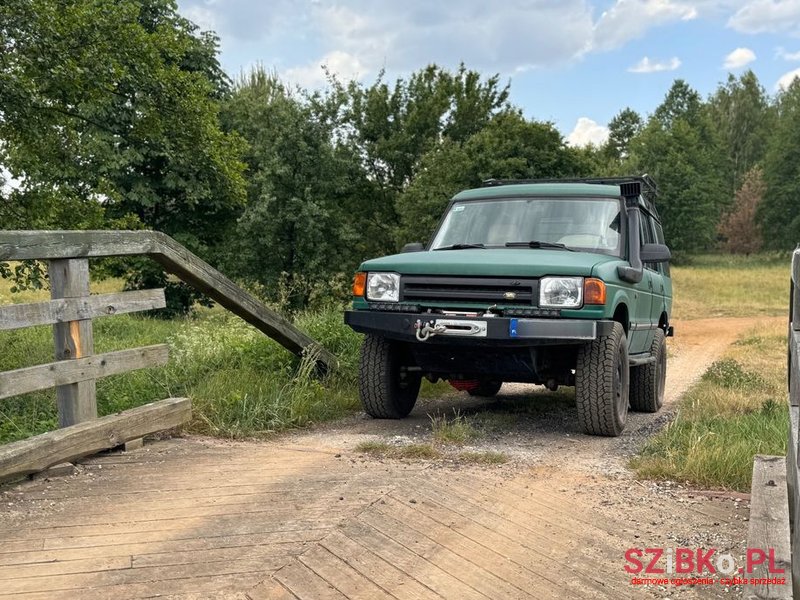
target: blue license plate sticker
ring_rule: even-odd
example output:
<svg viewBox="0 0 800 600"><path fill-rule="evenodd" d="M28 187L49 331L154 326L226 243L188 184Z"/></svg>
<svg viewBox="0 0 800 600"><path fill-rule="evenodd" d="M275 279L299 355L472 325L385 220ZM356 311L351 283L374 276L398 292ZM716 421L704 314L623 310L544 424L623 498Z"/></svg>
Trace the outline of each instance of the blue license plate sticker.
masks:
<svg viewBox="0 0 800 600"><path fill-rule="evenodd" d="M509 324L509 336L512 337L517 337L517 333L518 319L510 319Z"/></svg>

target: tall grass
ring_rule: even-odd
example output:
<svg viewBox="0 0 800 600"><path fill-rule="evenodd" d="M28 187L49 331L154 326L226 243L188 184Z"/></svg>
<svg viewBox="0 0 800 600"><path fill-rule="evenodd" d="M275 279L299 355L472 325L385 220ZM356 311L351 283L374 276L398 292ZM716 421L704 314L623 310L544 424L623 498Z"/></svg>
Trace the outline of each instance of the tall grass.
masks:
<svg viewBox="0 0 800 600"><path fill-rule="evenodd" d="M200 317L168 321L132 315L124 315L94 320L95 348L97 353L165 342L170 346L170 362L165 367L142 370L102 379L97 382L98 412L103 416L165 397L186 396L192 397L194 419L190 427L192 431L228 437L254 436L338 417L353 411L358 404L355 388L356 359L360 336L341 325L341 308L298 315L298 324L340 357L342 367L329 377L321 380L311 373L315 357L299 359L240 319L220 310L203 311ZM4 400L0 407L0 443L21 439L56 428L57 424L54 390L48 390ZM50 327L37 327L0 333L0 343L6 349L0 356L0 372L51 361L54 348Z"/></svg>
<svg viewBox="0 0 800 600"><path fill-rule="evenodd" d="M777 316L787 314L788 304L791 256L776 253L745 256L723 255L704 255L691 257L681 265L672 267L674 302L673 318L681 320L712 317L765 316Z"/></svg>
<svg viewBox="0 0 800 600"><path fill-rule="evenodd" d="M685 481L695 485L749 491L753 457L757 454L785 455L788 430L788 411L786 399L786 339L785 324L759 326L752 330L729 349L725 356L711 366L702 379L682 400L675 420L647 444L641 455L632 461L632 466L642 477Z"/></svg>

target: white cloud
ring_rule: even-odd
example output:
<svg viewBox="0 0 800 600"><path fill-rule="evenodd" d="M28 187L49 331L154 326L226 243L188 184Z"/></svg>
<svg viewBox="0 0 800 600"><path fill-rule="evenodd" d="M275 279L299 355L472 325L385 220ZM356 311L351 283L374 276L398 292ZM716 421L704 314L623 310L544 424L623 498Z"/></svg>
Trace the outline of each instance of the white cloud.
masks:
<svg viewBox="0 0 800 600"><path fill-rule="evenodd" d="M658 72L671 71L678 69L681 65L681 60L677 57L672 57L671 59L663 61L652 60L646 56L636 64L628 68L628 71L632 73L643 74Z"/></svg>
<svg viewBox="0 0 800 600"><path fill-rule="evenodd" d="M566 138L568 144L572 146L581 147L591 145L599 146L605 143L608 139L609 135L609 128L599 124L593 120L587 117L580 117L577 122L573 130Z"/></svg>
<svg viewBox="0 0 800 600"><path fill-rule="evenodd" d="M728 19L727 26L742 33L752 34L786 32L800 32L800 0L750 0Z"/></svg>
<svg viewBox="0 0 800 600"><path fill-rule="evenodd" d="M199 27L202 31L218 31L220 28L220 23L217 18L215 12L207 6L203 5L190 5L181 10L182 15L187 18Z"/></svg>
<svg viewBox="0 0 800 600"><path fill-rule="evenodd" d="M325 46L339 49L357 57L363 65L376 69L384 66L391 71L417 69L432 62L451 67L463 62L472 68L509 74L521 70L565 64L587 52L591 46L593 24L591 10L587 0L513 0L502 4L484 2L480 0L461 0L457 12L447 3L433 3L426 0L407 0L401 3L387 0L351 0L345 5L323 0L311 7L311 20Z"/></svg>
<svg viewBox="0 0 800 600"><path fill-rule="evenodd" d="M646 33L647 29L672 22L691 20L697 18L698 14L697 8L691 3L668 0L617 0L610 9L602 13L595 26L593 49L609 50L621 47L631 40L642 37Z"/></svg>
<svg viewBox="0 0 800 600"><path fill-rule="evenodd" d="M751 63L756 60L756 55L752 49L740 47L729 53L725 58L723 68L728 69L739 69Z"/></svg>
<svg viewBox="0 0 800 600"><path fill-rule="evenodd" d="M792 83L795 79L800 78L800 68L799 68L784 74L781 76L777 82L775 87L776 91L785 91Z"/></svg>
<svg viewBox="0 0 800 600"><path fill-rule="evenodd" d="M290 0L272 0L268 2L261 0L179 0L180 13L196 23L202 29L215 31L223 40L234 39L240 41L254 41L261 40L279 29L288 27L290 22L295 28L299 25L298 16L302 11L298 10L297 2Z"/></svg>
<svg viewBox="0 0 800 600"><path fill-rule="evenodd" d="M326 71L336 75L343 81L360 79L369 69L355 56L343 51L336 50L326 54L319 60L305 66L287 69L280 74L282 80L308 88L315 88L324 84L326 80Z"/></svg>
<svg viewBox="0 0 800 600"><path fill-rule="evenodd" d="M537 68L553 69L579 60L588 54L618 49L658 27L702 18L725 22L736 30L753 32L774 26L786 31L799 30L800 0L508 0L504 2L461 0L456 11L451 3L426 0L260 0L179 0L181 12L204 28L214 29L221 37L224 53L237 49L236 62L268 61L294 80L318 84L325 79L320 65L327 64L334 72L371 76L384 67L393 77L434 62L450 69L461 63L483 72L509 75ZM639 72L676 69L675 62L645 63Z"/></svg>
<svg viewBox="0 0 800 600"><path fill-rule="evenodd" d="M776 57L780 58L787 61L800 61L800 51L794 52L787 52L784 48L780 47L776 51Z"/></svg>

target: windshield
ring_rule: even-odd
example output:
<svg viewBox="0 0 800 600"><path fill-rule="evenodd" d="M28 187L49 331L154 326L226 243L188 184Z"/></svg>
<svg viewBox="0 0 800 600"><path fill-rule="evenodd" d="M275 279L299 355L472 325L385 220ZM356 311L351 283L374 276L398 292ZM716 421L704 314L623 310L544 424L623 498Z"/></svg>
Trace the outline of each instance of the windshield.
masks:
<svg viewBox="0 0 800 600"><path fill-rule="evenodd" d="M545 247L549 244L560 244L573 249L616 255L620 255L621 241L620 218L621 202L616 198L515 198L498 200L456 202L452 205L431 245L432 250L464 245L483 247L504 247L509 243L519 242L523 243L538 242L542 245L530 247Z"/></svg>

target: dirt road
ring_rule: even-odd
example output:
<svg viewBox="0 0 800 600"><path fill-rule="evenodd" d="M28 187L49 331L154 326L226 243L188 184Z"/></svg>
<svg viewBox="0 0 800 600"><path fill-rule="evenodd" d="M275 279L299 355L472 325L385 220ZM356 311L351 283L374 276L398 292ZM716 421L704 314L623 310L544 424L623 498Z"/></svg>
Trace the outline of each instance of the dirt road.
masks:
<svg viewBox="0 0 800 600"><path fill-rule="evenodd" d="M142 597L286 599L405 598L728 598L732 592L721 585L704 587L634 586L624 569L626 548L712 547L740 558L745 547L747 502L698 494L679 486L637 481L625 466L629 457L667 418L677 399L755 319L715 319L676 323L677 337L671 341L665 415L631 415L625 435L615 439L591 438L578 433L569 393L554 394L533 386L505 385L498 401L475 401L456 395L419 405L407 421L385 422L358 417L264 443L230 443L194 437L158 442L133 453L102 456L88 461L80 474L65 479L33 482L0 492L0 598L138 598ZM356 451L357 444L370 440L400 445L431 440L430 414L451 412L453 407L503 425L463 449L467 451L499 451L512 458L507 464L476 467L456 458L429 460L371 459Z"/></svg>

